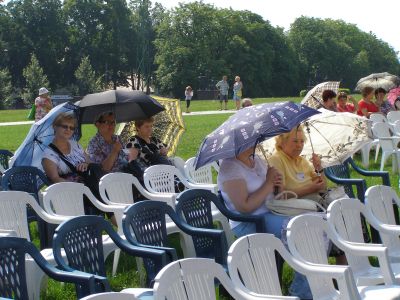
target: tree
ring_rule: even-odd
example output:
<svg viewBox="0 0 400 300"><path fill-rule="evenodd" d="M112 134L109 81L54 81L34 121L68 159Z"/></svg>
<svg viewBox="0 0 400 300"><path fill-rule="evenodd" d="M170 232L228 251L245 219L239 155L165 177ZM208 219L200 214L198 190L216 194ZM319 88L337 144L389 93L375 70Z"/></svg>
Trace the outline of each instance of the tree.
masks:
<svg viewBox="0 0 400 300"><path fill-rule="evenodd" d="M75 72L75 75L77 82L79 93L79 95L85 95L89 93L97 92L101 89L100 82L99 78L97 78L96 74L92 67L88 56L85 56L81 61L81 62L78 68Z"/></svg>
<svg viewBox="0 0 400 300"><path fill-rule="evenodd" d="M26 83L23 93L22 97L27 104L33 104L36 97L40 88L43 87L49 86L49 83L47 77L44 73L42 68L39 63L39 62L34 54L32 54L30 63L23 71L23 75L25 79Z"/></svg>
<svg viewBox="0 0 400 300"><path fill-rule="evenodd" d="M0 109L4 109L5 107L9 106L11 98L12 86L11 81L11 77L9 72L8 69L0 69Z"/></svg>

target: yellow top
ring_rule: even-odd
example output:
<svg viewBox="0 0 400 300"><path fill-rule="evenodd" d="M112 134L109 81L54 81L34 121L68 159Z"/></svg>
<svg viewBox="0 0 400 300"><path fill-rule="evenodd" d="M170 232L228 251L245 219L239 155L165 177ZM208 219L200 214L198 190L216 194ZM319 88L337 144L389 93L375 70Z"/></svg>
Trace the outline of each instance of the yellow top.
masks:
<svg viewBox="0 0 400 300"><path fill-rule="evenodd" d="M281 150L276 150L272 156L268 159L269 165L274 167L282 174L283 178L283 183L285 190L294 190L311 183L312 179L317 176L314 170L313 165L304 158L300 156L296 158L292 158L285 153Z"/></svg>

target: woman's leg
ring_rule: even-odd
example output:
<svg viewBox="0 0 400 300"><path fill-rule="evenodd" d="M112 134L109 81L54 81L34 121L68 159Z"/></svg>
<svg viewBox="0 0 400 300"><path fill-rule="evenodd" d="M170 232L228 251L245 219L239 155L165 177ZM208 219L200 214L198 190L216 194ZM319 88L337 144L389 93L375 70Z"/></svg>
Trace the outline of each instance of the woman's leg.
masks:
<svg viewBox="0 0 400 300"><path fill-rule="evenodd" d="M192 101L187 99L186 102L186 110L187 114L189 112L190 102Z"/></svg>
<svg viewBox="0 0 400 300"><path fill-rule="evenodd" d="M254 223L242 222L241 223L232 229L232 230L237 238L238 236L238 238L249 234L256 233L256 227Z"/></svg>

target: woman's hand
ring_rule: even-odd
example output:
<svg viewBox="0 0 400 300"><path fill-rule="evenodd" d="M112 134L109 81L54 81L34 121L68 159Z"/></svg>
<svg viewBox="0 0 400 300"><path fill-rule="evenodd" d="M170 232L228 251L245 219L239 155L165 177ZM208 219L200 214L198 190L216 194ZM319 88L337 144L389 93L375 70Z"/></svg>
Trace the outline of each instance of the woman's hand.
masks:
<svg viewBox="0 0 400 300"><path fill-rule="evenodd" d="M283 185L282 174L274 167L270 166L268 169L266 177L266 184L270 184L274 186L279 186L281 189Z"/></svg>
<svg viewBox="0 0 400 300"><path fill-rule="evenodd" d="M133 147L131 147L130 149L129 147L128 160L129 161L136 160L139 154L139 150L137 148Z"/></svg>
<svg viewBox="0 0 400 300"><path fill-rule="evenodd" d="M326 189L326 183L322 176L317 176L312 179L311 186L313 191L311 192L313 193L322 191Z"/></svg>
<svg viewBox="0 0 400 300"><path fill-rule="evenodd" d="M77 171L82 172L83 172L87 171L89 163L85 162L81 163L76 166Z"/></svg>
<svg viewBox="0 0 400 300"><path fill-rule="evenodd" d="M118 154L122 148L122 144L117 140L115 141L113 141L112 151L114 154Z"/></svg>
<svg viewBox="0 0 400 300"><path fill-rule="evenodd" d="M159 151L160 155L167 156L168 150L169 152L169 147L161 147Z"/></svg>

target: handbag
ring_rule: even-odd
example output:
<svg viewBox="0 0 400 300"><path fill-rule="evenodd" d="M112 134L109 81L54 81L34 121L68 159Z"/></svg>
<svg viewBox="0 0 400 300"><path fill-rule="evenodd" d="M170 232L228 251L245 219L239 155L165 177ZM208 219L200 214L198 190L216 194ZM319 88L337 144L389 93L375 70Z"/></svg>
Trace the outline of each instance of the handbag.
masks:
<svg viewBox="0 0 400 300"><path fill-rule="evenodd" d="M308 199L297 198L297 194L291 191L283 191L283 192L275 196L275 199L267 201L266 205L269 210L275 214L279 215L290 216L295 216L303 213L314 212L326 212L325 208L320 204L316 201Z"/></svg>
<svg viewBox="0 0 400 300"><path fill-rule="evenodd" d="M33 104L27 116L27 119L30 120L35 120L36 106L37 105Z"/></svg>

